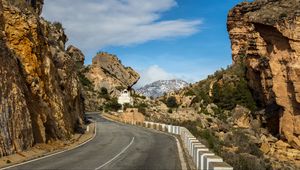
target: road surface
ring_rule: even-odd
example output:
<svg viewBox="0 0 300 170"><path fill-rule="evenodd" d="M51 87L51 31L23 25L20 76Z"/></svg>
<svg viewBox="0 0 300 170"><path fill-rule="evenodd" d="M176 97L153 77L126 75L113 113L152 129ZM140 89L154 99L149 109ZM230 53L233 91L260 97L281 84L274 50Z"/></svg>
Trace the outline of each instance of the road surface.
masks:
<svg viewBox="0 0 300 170"><path fill-rule="evenodd" d="M20 169L21 170L33 170L37 169L50 170L98 170L102 169L113 170L174 170L181 169L181 165L178 153L177 145L174 137L142 128L117 123L106 120L95 113L88 115L97 122L97 133L94 139L84 145L72 150L64 152L60 154L12 168L10 170Z"/></svg>

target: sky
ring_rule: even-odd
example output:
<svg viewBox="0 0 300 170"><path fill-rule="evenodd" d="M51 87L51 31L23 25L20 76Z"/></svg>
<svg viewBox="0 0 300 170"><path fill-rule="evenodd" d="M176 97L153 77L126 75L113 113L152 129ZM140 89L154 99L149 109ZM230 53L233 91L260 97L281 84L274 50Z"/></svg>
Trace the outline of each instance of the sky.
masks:
<svg viewBox="0 0 300 170"><path fill-rule="evenodd" d="M42 16L48 20L53 22L57 21L62 23L69 38L68 44L73 44L83 51L85 55L85 64L91 64L92 59L98 51L105 51L117 55L121 60L124 65L129 66L136 70L142 77L135 87L140 87L158 80L177 79L182 79L191 83L198 81L207 77L207 75L214 73L218 69L223 68L232 63L231 56L230 42L226 27L227 15L230 9L244 0L131 0L46 0L45 2Z"/></svg>

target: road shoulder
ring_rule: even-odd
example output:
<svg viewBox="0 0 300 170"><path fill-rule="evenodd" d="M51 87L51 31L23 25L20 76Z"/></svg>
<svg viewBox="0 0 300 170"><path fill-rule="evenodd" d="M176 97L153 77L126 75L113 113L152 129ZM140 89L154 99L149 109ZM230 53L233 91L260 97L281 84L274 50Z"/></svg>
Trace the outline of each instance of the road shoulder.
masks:
<svg viewBox="0 0 300 170"><path fill-rule="evenodd" d="M142 128L142 129L156 133L158 133L173 137L174 137L177 147L180 161L181 163L182 170L193 170L195 169L192 165L190 161L187 160L190 159L186 156L186 152L184 148L181 146L183 146L180 138L177 137L179 136L174 135L164 132L153 129L145 128L146 127L136 126L132 125L121 122L121 120L117 117L113 115L107 114L101 114L102 117L110 121L111 121L122 124L137 127Z"/></svg>
<svg viewBox="0 0 300 170"><path fill-rule="evenodd" d="M74 134L72 138L70 140L66 141L57 141L47 144L38 144L26 151L21 152L11 155L0 158L0 170L5 169L17 166L21 164L24 164L38 160L71 150L83 145L88 142L92 140L95 137L96 133L96 123L92 123L88 125L87 132L84 134Z"/></svg>

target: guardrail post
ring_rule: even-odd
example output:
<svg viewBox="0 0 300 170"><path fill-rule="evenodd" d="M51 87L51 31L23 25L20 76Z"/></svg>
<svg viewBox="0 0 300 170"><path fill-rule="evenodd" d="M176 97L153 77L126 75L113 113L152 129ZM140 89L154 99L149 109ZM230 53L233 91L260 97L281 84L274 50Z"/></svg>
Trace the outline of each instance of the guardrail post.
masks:
<svg viewBox="0 0 300 170"><path fill-rule="evenodd" d="M183 144L183 145L187 150L189 155L192 157L193 161L196 165L197 170L207 170L205 169L214 170L233 170L233 168L229 164L225 163L221 157L217 156L212 152L210 152L208 148L198 141L189 130L184 127L178 126L169 125L158 123L145 121L143 122L123 121L126 123L143 126L147 128L149 128L174 134L179 135L182 140Z"/></svg>

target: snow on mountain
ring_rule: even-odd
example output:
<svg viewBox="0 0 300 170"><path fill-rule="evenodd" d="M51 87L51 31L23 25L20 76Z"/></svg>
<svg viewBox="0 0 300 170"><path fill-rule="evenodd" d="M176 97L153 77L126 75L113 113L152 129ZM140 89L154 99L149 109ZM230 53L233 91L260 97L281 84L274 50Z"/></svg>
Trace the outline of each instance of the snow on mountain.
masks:
<svg viewBox="0 0 300 170"><path fill-rule="evenodd" d="M165 93L176 91L189 85L188 83L182 80L176 79L172 80L160 80L144 86L136 90L136 92L143 95L148 97L152 97L156 98L161 96Z"/></svg>

